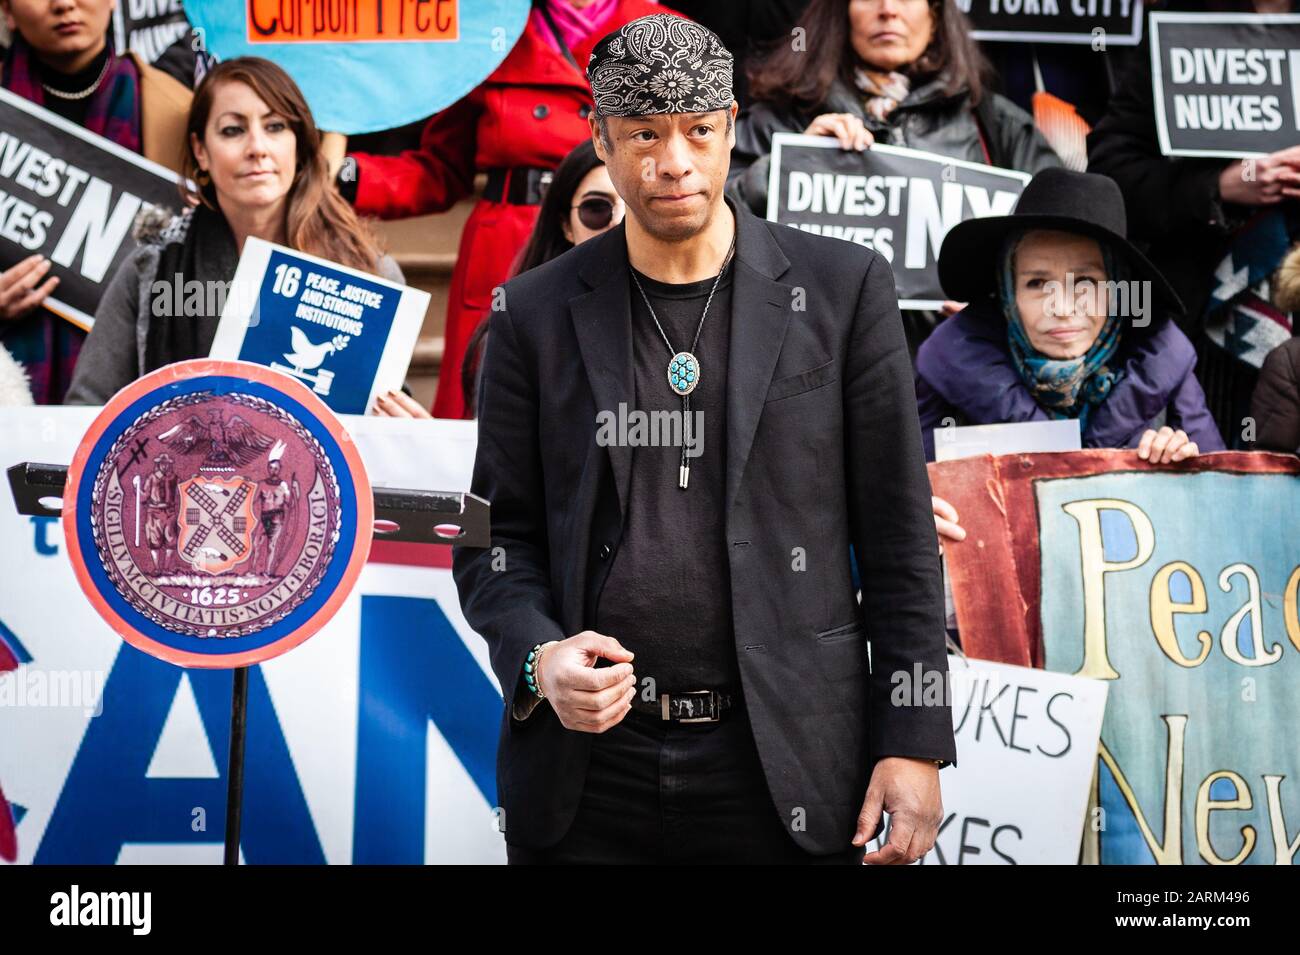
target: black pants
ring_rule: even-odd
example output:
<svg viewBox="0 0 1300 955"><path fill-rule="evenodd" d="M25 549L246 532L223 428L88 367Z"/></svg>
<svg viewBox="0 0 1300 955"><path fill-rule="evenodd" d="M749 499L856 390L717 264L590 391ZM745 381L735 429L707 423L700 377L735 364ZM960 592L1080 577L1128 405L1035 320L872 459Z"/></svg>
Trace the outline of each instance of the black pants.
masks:
<svg viewBox="0 0 1300 955"><path fill-rule="evenodd" d="M718 723L669 723L633 710L616 727L595 736L580 805L571 827L556 845L540 850L506 844L509 864L860 864L865 849L846 844L844 852L831 856L813 856L795 844L771 798L743 705L725 711Z"/></svg>

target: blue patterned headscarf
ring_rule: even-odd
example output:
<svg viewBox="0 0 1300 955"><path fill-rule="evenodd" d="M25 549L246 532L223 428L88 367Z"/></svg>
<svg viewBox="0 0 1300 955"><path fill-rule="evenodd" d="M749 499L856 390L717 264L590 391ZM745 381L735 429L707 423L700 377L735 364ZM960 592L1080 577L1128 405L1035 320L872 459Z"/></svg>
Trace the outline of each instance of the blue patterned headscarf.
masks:
<svg viewBox="0 0 1300 955"><path fill-rule="evenodd" d="M999 286L1002 309L1007 322L1008 345L1018 374L1037 402L1052 418L1078 418L1081 431L1085 430L1091 411L1105 400L1120 374L1108 366L1118 347L1121 324L1113 297L1108 303L1108 316L1099 335L1084 355L1073 359L1054 359L1036 350L1031 344L1023 326L1015 300L1015 286L1012 260L1014 249L1027 230L1022 230L1007 237L1002 246ZM1112 281L1121 281L1113 251L1105 241L1099 239L1107 278Z"/></svg>

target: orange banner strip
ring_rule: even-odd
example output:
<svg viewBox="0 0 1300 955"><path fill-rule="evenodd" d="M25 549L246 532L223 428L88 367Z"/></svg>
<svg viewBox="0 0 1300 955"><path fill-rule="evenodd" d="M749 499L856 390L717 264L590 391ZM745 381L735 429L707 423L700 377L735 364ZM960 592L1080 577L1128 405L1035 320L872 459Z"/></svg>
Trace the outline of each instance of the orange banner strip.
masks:
<svg viewBox="0 0 1300 955"><path fill-rule="evenodd" d="M455 40L459 38L459 0L247 0L247 35L250 43L416 41Z"/></svg>

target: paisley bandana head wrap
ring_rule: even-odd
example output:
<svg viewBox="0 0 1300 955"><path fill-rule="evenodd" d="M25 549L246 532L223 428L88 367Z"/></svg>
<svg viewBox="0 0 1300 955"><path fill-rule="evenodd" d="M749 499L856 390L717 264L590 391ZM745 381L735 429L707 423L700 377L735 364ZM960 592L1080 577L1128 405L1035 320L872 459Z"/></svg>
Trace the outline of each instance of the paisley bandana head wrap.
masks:
<svg viewBox="0 0 1300 955"><path fill-rule="evenodd" d="M670 113L695 113L729 109L733 101L733 57L715 33L695 22L671 14L661 13L637 18L602 38L593 49L586 70L598 116L633 116Z"/></svg>
<svg viewBox="0 0 1300 955"><path fill-rule="evenodd" d="M1099 334L1084 355L1071 359L1054 359L1036 350L1031 344L1023 326L1016 302L1013 263L1015 249L1027 230L1021 230L1008 236L1002 247L999 287L1002 309L1007 322L1008 344L1017 372L1039 405L1053 418L1078 418L1081 431L1086 429L1090 412L1103 402L1121 374L1109 367L1119 344L1121 321L1117 314L1113 297L1108 296L1107 318ZM1124 280L1118 272L1117 258L1107 242L1100 241L1107 279L1113 282Z"/></svg>

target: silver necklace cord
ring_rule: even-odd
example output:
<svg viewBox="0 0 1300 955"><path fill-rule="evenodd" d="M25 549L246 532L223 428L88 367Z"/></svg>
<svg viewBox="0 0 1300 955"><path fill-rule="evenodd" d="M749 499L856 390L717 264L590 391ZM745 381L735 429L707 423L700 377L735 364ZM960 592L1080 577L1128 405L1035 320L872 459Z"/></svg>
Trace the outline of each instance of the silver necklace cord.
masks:
<svg viewBox="0 0 1300 955"><path fill-rule="evenodd" d="M735 244L734 234L727 254L707 298L690 350L693 353L698 344L705 318L713 296L719 283L729 264L734 252ZM635 269L631 274L639 290L657 328L669 352L670 357L676 353L661 325L644 289L639 281Z"/></svg>
<svg viewBox="0 0 1300 955"><path fill-rule="evenodd" d="M690 468L687 457L687 449L692 442L690 407L690 392L682 395L683 428L682 429L683 441L679 467L679 488L685 490L688 485ZM711 288L701 315L689 354L694 355L701 335L704 322L714 294L733 256L736 242L736 236L734 231L728 252ZM635 269L631 269L631 275L669 352L670 362L677 354L660 323L647 295L638 278ZM698 357L694 358L698 368Z"/></svg>

